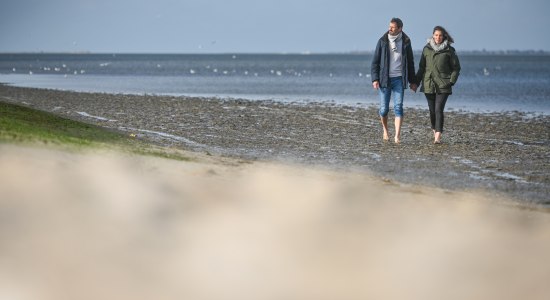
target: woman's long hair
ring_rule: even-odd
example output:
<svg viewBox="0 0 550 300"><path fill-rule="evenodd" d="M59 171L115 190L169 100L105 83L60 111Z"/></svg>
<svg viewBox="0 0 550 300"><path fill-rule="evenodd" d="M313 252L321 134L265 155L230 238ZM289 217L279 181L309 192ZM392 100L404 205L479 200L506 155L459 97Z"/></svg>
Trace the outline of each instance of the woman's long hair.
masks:
<svg viewBox="0 0 550 300"><path fill-rule="evenodd" d="M435 31L441 31L443 35L444 39L444 41L447 40L449 44L452 43L454 43L454 40L445 28L441 26L435 26L433 30L433 33L435 33Z"/></svg>

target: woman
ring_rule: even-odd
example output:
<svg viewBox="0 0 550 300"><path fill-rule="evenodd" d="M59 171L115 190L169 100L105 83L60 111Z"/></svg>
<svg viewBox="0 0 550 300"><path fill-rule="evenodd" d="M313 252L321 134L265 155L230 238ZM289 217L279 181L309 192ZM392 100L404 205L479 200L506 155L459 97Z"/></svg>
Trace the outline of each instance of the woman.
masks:
<svg viewBox="0 0 550 300"><path fill-rule="evenodd" d="M452 87L456 82L458 78L460 70L460 64L454 48L450 46L454 41L447 31L441 26L436 26L433 31L433 36L428 40L426 45L423 50L418 71L416 75L417 82L421 85L420 92L423 92L428 102L430 113L431 126L434 134L434 144L441 144L441 135L443 131L444 117L443 113L446 102L448 98L452 93Z"/></svg>

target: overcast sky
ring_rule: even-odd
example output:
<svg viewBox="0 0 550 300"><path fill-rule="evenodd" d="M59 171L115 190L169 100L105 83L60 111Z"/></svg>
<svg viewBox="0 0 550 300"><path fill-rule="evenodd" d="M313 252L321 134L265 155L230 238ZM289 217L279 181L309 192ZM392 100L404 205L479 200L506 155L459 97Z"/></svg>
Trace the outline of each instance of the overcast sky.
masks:
<svg viewBox="0 0 550 300"><path fill-rule="evenodd" d="M550 0L456 0L452 1L432 0L412 0L377 1L355 0L157 0L150 1L129 0L0 0L0 52L63 52L84 51L114 53L245 53L260 52L280 53L369 51L374 49L377 40L386 30L391 17L400 17L404 22L404 30L412 39L414 49L421 49L436 24L446 27L455 39L455 48L462 50L541 50L550 51L550 40L546 31L550 26Z"/></svg>

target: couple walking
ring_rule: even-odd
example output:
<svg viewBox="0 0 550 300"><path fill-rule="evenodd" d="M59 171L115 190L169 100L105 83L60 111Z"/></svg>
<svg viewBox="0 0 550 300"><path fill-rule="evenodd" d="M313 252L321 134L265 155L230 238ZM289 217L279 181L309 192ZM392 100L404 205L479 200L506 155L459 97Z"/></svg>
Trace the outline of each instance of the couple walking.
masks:
<svg viewBox="0 0 550 300"><path fill-rule="evenodd" d="M395 143L400 143L400 135L403 118L403 98L407 83L414 93L420 85L420 92L424 93L429 105L431 126L434 134L434 144L440 144L443 130L444 117L443 112L447 100L452 91L452 87L457 81L460 70L460 64L454 48L450 46L454 41L445 29L439 25L434 28L432 36L428 41L423 50L418 70L415 74L414 60L410 38L403 32L403 22L398 18L392 18L389 25L389 30L378 40L371 66L371 75L373 87L379 91L380 99L380 108L379 113L383 129L383 140L389 140L388 122L389 102L393 93L393 97L395 120L395 134L394 139Z"/></svg>

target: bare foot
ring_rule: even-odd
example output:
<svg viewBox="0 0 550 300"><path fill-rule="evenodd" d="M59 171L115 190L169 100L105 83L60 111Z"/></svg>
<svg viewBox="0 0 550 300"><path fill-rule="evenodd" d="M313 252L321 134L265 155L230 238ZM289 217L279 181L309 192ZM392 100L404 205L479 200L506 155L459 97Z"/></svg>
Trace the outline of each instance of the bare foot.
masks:
<svg viewBox="0 0 550 300"><path fill-rule="evenodd" d="M389 141L389 137L387 132L384 132L383 135L383 140L385 141Z"/></svg>
<svg viewBox="0 0 550 300"><path fill-rule="evenodd" d="M400 144L400 138L397 136L395 136L394 139L395 144Z"/></svg>
<svg viewBox="0 0 550 300"><path fill-rule="evenodd" d="M434 140L434 144L440 144L441 142L441 132L435 132Z"/></svg>

